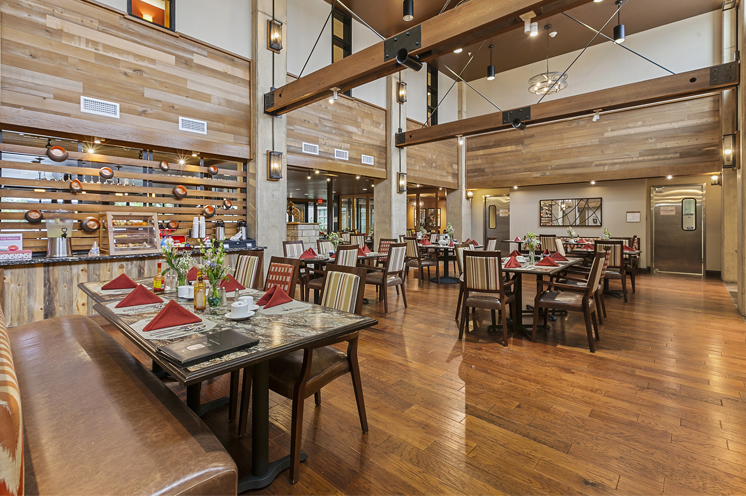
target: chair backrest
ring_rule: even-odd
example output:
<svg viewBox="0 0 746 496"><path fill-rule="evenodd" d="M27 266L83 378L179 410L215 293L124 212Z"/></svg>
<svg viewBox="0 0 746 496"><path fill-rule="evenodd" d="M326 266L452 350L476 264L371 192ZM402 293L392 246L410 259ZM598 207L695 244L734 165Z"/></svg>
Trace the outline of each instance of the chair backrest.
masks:
<svg viewBox="0 0 746 496"><path fill-rule="evenodd" d="M407 236L408 235L401 235L397 236L399 237L399 242L406 242L404 241Z"/></svg>
<svg viewBox="0 0 746 496"><path fill-rule="evenodd" d="M394 243L389 246L386 268L386 273L389 274L401 273L405 269L406 251L407 246L406 243Z"/></svg>
<svg viewBox="0 0 746 496"><path fill-rule="evenodd" d="M284 241L283 246L284 256L288 258L299 258L303 254L304 250L304 245L302 239L297 241Z"/></svg>
<svg viewBox="0 0 746 496"><path fill-rule="evenodd" d="M397 240L392 238L383 238L379 240L379 246L378 253L384 254L388 254L389 253L389 249L392 244L397 243Z"/></svg>
<svg viewBox="0 0 746 496"><path fill-rule="evenodd" d="M459 275L463 274L463 270L464 252L465 250L470 249L471 244L465 244L464 243L456 245L455 250L457 264L459 272Z"/></svg>
<svg viewBox="0 0 746 496"><path fill-rule="evenodd" d="M317 250L319 255L325 255L333 251L334 247L332 242L327 239L317 239Z"/></svg>
<svg viewBox="0 0 746 496"><path fill-rule="evenodd" d="M278 286L286 292L289 297L294 298L300 263L299 259L294 259L279 257L272 257L267 274L264 291L267 291L273 287Z"/></svg>
<svg viewBox="0 0 746 496"><path fill-rule="evenodd" d="M472 243L468 243L467 246L467 250L471 251L475 251L475 245Z"/></svg>
<svg viewBox="0 0 746 496"><path fill-rule="evenodd" d="M495 251L497 248L497 237L488 237L487 240L487 244L485 250L486 251Z"/></svg>
<svg viewBox="0 0 746 496"><path fill-rule="evenodd" d="M596 252L605 251L611 251L610 259L608 265L610 268L621 268L623 263L623 250L624 242L620 240L595 240L595 248Z"/></svg>
<svg viewBox="0 0 746 496"><path fill-rule="evenodd" d="M0 369L3 376L2 383L0 387L0 398L3 414L0 418L0 428L3 435L0 439L0 446L4 452L0 464L0 484L3 488L2 494L24 494L24 477L25 473L24 458L24 426L22 413L21 396L10 345L10 340L2 311L0 308Z"/></svg>
<svg viewBox="0 0 746 496"><path fill-rule="evenodd" d="M556 252L559 252L562 256L566 256L566 252L564 246L564 240L560 238L556 238L555 241Z"/></svg>
<svg viewBox="0 0 746 496"><path fill-rule="evenodd" d="M335 262L338 265L349 267L353 267L357 266L358 256L358 251L359 247L356 245L339 245L336 253Z"/></svg>
<svg viewBox="0 0 746 496"><path fill-rule="evenodd" d="M501 299L504 295L503 277L502 270L501 255L500 251L472 251L466 250L464 253L464 272L465 290L470 291L500 293Z"/></svg>
<svg viewBox="0 0 746 496"><path fill-rule="evenodd" d="M601 273L603 269L604 261L608 252L600 251L597 249L591 269L586 287L588 296L594 295L596 291L600 289Z"/></svg>
<svg viewBox="0 0 746 496"><path fill-rule="evenodd" d="M631 248L634 250L639 250L639 239L635 234L632 239L632 243Z"/></svg>
<svg viewBox="0 0 746 496"><path fill-rule="evenodd" d="M416 237L405 237L404 240L406 244L406 257L409 259L418 259L420 258L418 241Z"/></svg>
<svg viewBox="0 0 746 496"><path fill-rule="evenodd" d="M611 250L605 250L607 251L599 252L600 253L604 253L604 259L600 275L600 280L603 280L607 271L608 266L611 254Z"/></svg>
<svg viewBox="0 0 746 496"><path fill-rule="evenodd" d="M540 235L539 240L541 247L541 251L548 250L552 253L556 250L556 241L555 243L556 235Z"/></svg>
<svg viewBox="0 0 746 496"><path fill-rule="evenodd" d="M430 242L434 244L436 244L438 241L438 236L439 236L437 232L435 232L430 234Z"/></svg>
<svg viewBox="0 0 746 496"><path fill-rule="evenodd" d="M345 244L350 244L351 238L351 233L347 232L343 232L341 233L340 234L340 238L344 243Z"/></svg>
<svg viewBox="0 0 746 496"><path fill-rule="evenodd" d="M242 285L247 288L257 289L259 285L259 279L260 269L263 265L263 251L257 251L255 255L239 255L234 273L234 278Z"/></svg>
<svg viewBox="0 0 746 496"><path fill-rule="evenodd" d="M365 246L365 242L366 236L363 234L354 234L350 235L350 243L351 245L355 245L361 248Z"/></svg>
<svg viewBox="0 0 746 496"><path fill-rule="evenodd" d="M326 273L321 291L322 295L320 304L325 307L347 312L361 314L365 284L366 272L365 268L359 267L348 267L335 264L329 264L326 269Z"/></svg>

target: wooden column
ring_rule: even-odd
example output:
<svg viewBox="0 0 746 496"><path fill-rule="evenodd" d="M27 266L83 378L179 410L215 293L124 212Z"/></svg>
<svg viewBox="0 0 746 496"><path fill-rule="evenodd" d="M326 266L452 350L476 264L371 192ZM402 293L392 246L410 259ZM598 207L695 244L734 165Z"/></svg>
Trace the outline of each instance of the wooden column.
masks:
<svg viewBox="0 0 746 496"><path fill-rule="evenodd" d="M737 282L738 234L737 204L738 198L737 175L736 169L723 168L721 178L722 189L721 202L721 279L726 282ZM735 61L738 45L737 31L738 27L738 10L735 6L723 12L723 56L722 63ZM737 89L729 89L722 92L720 109L721 119L721 135L736 134L737 124L737 110L736 105Z"/></svg>

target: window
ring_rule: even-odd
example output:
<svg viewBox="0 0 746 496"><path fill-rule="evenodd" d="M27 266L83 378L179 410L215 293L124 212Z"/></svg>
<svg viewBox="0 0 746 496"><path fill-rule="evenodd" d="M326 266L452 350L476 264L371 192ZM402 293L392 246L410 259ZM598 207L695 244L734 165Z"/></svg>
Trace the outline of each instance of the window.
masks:
<svg viewBox="0 0 746 496"><path fill-rule="evenodd" d="M692 198L686 198L681 201L682 205L682 229L686 231L694 231L697 229L696 216L696 199Z"/></svg>
<svg viewBox="0 0 746 496"><path fill-rule="evenodd" d="M429 125L438 125L438 116L436 111L438 104L438 72L437 68L428 64L427 67L427 114Z"/></svg>
<svg viewBox="0 0 746 496"><path fill-rule="evenodd" d="M334 9L332 19L332 64L352 54L352 18L341 11ZM343 93L344 94L351 97L351 89Z"/></svg>
<svg viewBox="0 0 746 496"><path fill-rule="evenodd" d="M139 18L170 30L174 30L174 0L128 0L128 13L133 16Z"/></svg>

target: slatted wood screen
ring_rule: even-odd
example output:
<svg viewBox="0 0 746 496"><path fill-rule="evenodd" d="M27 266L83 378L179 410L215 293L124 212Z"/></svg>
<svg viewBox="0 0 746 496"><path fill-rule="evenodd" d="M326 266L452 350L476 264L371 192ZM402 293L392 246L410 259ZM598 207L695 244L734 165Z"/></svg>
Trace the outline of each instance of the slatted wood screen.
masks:
<svg viewBox="0 0 746 496"><path fill-rule="evenodd" d="M73 211L75 221L72 237L73 250L89 249L93 241L98 240L99 234L83 232L78 221L110 211L114 212L157 213L160 221L178 220L180 226L172 234L189 236L193 217L202 215L204 205L213 205L216 209L215 217L207 220L207 235L215 236L214 220L225 220L227 237L237 232L237 220L246 219L246 173L244 163L205 159L201 166L200 159L189 156L180 157L186 164L180 165L176 155L153 153L154 161L126 157L140 154L136 149L108 146L97 146L101 153L69 152L69 159L63 163L53 162L45 155L45 147L8 143L9 139L34 143L45 139L4 132L0 152L0 232L24 232L24 249L46 251L47 244L45 224L29 224L23 217L28 209ZM70 178L82 181L85 194L74 194L69 190ZM99 169L104 166L112 168L115 174L114 179L104 182L99 176ZM178 185L182 185L188 189L188 196L178 201L171 191ZM168 173L160 171L159 164L162 157L167 158L171 167ZM66 149L78 149L68 140L54 140L52 144L64 144ZM213 176L208 173L208 165L218 165L218 174ZM223 199L232 201L232 207L229 211L223 208ZM106 155L107 151L118 155ZM64 180L66 174L70 175L68 180Z"/></svg>

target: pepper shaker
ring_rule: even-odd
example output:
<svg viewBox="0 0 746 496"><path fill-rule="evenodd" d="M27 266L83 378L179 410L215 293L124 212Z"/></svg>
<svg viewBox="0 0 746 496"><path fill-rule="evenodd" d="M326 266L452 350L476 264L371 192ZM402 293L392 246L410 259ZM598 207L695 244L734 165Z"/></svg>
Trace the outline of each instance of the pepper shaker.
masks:
<svg viewBox="0 0 746 496"><path fill-rule="evenodd" d="M227 302L226 291L224 287L220 287L221 306L227 306Z"/></svg>

